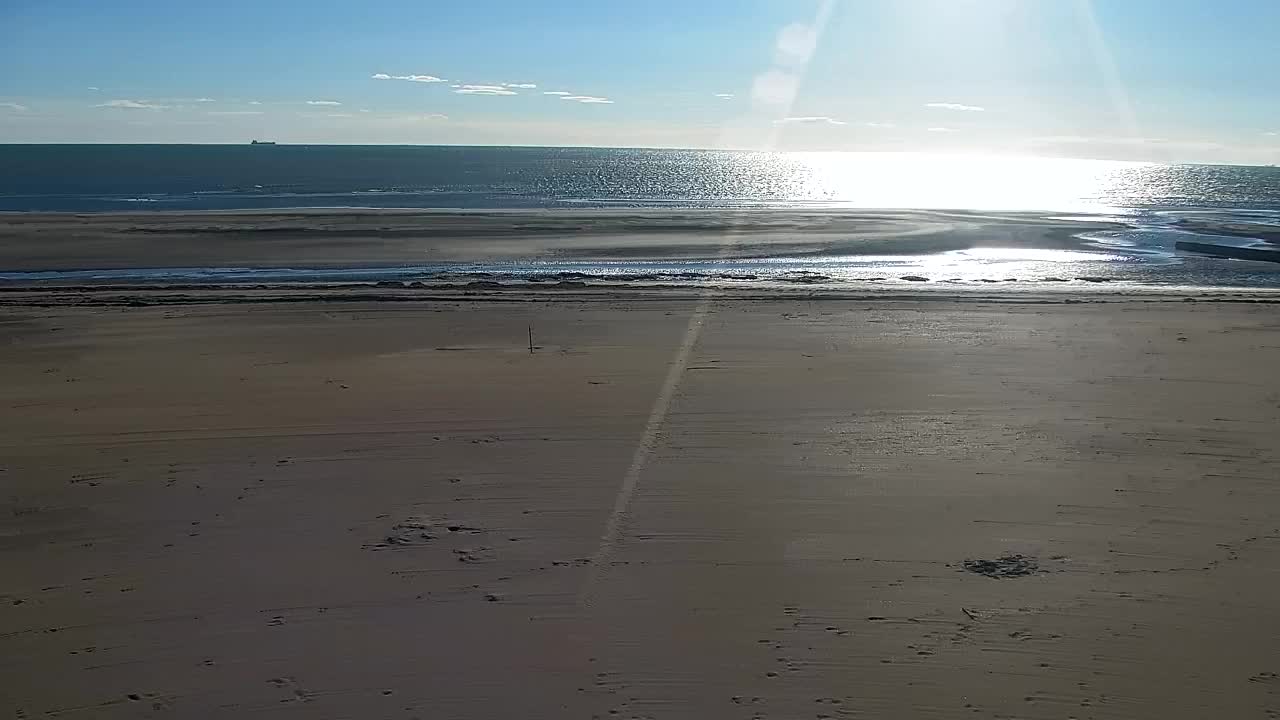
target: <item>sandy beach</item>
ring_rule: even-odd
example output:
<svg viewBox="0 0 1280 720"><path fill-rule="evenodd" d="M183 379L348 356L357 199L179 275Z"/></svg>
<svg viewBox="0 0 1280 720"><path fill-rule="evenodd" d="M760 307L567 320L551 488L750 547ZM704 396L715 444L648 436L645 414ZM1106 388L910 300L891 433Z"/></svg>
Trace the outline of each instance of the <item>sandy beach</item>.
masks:
<svg viewBox="0 0 1280 720"><path fill-rule="evenodd" d="M359 302L47 307L13 300L0 309L2 444L0 707L9 717L784 718L1148 718L1271 717L1280 713L1278 456L1280 330L1272 305L1207 302L1007 303L598 298L594 300Z"/></svg>
<svg viewBox="0 0 1280 720"><path fill-rule="evenodd" d="M111 3L1 2L0 169L0 720L1280 720L1280 54L1280 2L982 1L655 2Z"/></svg>

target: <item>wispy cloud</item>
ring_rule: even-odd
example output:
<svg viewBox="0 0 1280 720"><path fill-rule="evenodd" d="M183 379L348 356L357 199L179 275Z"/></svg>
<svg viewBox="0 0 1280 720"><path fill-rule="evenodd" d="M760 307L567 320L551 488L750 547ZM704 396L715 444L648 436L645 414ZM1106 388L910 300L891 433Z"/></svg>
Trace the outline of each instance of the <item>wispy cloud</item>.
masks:
<svg viewBox="0 0 1280 720"><path fill-rule="evenodd" d="M0 102L0 108L10 109L19 112L23 112L29 109L27 106L16 103L8 102Z"/></svg>
<svg viewBox="0 0 1280 720"><path fill-rule="evenodd" d="M613 100L609 100L608 97L601 97L597 95L577 95L561 90L549 90L542 93L549 96L558 97L562 100L569 100L573 102L581 102L585 105L613 105Z"/></svg>
<svg viewBox="0 0 1280 720"><path fill-rule="evenodd" d="M893 123L875 122L863 122L863 126L870 128L885 129L897 127Z"/></svg>
<svg viewBox="0 0 1280 720"><path fill-rule="evenodd" d="M368 121L386 127L419 128L424 125L441 123L446 122L450 119L447 115L439 113L407 113L379 112L368 117Z"/></svg>
<svg viewBox="0 0 1280 720"><path fill-rule="evenodd" d="M459 94L478 95L511 96L517 94L515 91L501 85L453 85L455 93Z"/></svg>
<svg viewBox="0 0 1280 720"><path fill-rule="evenodd" d="M254 101L250 101L246 104L253 106L257 106L263 104L259 101L253 100Z"/></svg>
<svg viewBox="0 0 1280 720"><path fill-rule="evenodd" d="M574 101L585 104L614 104L613 100L604 97L580 95L568 95L559 97L561 100Z"/></svg>
<svg viewBox="0 0 1280 720"><path fill-rule="evenodd" d="M95 107L104 108L132 109L155 110L159 110L166 109L168 106L148 102L125 99L114 99L101 104L95 105Z"/></svg>
<svg viewBox="0 0 1280 720"><path fill-rule="evenodd" d="M201 97L193 100L193 102L200 103L209 103L216 102L216 100L212 98L205 97Z"/></svg>
<svg viewBox="0 0 1280 720"><path fill-rule="evenodd" d="M350 113L329 113L324 116L331 118L338 118L342 119L355 117L355 115Z"/></svg>
<svg viewBox="0 0 1280 720"><path fill-rule="evenodd" d="M1280 132L1273 131L1269 131L1263 133L1264 136L1273 137L1280 136Z"/></svg>
<svg viewBox="0 0 1280 720"><path fill-rule="evenodd" d="M935 109L940 109L953 111L972 112L984 112L985 108L983 107L951 102L934 102L932 103L926 103L924 107Z"/></svg>
<svg viewBox="0 0 1280 720"><path fill-rule="evenodd" d="M1033 138L1029 141L1032 143L1061 144L1087 144L1097 142L1100 138L1078 135L1059 135L1055 136L1048 136ZM1141 138L1130 138L1130 142L1140 142Z"/></svg>
<svg viewBox="0 0 1280 720"><path fill-rule="evenodd" d="M822 124L836 126L846 125L846 122L826 116L802 116L800 117L787 117L775 121L775 124Z"/></svg>
<svg viewBox="0 0 1280 720"><path fill-rule="evenodd" d="M305 103L310 106L339 106L343 103L337 101L325 100L309 100Z"/></svg>
<svg viewBox="0 0 1280 720"><path fill-rule="evenodd" d="M370 77L376 80L397 80L424 83L444 83L448 81L439 77L430 75L420 75L416 74L410 75L392 75L384 73L376 73Z"/></svg>
<svg viewBox="0 0 1280 720"><path fill-rule="evenodd" d="M1158 137L1090 136L1064 135L1031 138L1028 142L1033 146L1060 145L1088 145L1134 147L1163 150L1214 150L1226 148L1222 143L1209 141L1174 139Z"/></svg>
<svg viewBox="0 0 1280 720"><path fill-rule="evenodd" d="M946 127L929 127L926 131L933 133L952 133L957 132L955 129Z"/></svg>
<svg viewBox="0 0 1280 720"><path fill-rule="evenodd" d="M733 93L716 93L713 97L724 100L732 100L737 96Z"/></svg>
<svg viewBox="0 0 1280 720"><path fill-rule="evenodd" d="M538 85L531 83L503 83L504 87L516 89L536 89Z"/></svg>
<svg viewBox="0 0 1280 720"><path fill-rule="evenodd" d="M86 89L90 91L95 91L95 92L100 90L100 88L95 86L90 86Z"/></svg>
<svg viewBox="0 0 1280 720"><path fill-rule="evenodd" d="M210 111L205 114L213 116L251 116L264 114L264 111L241 110L239 111Z"/></svg>

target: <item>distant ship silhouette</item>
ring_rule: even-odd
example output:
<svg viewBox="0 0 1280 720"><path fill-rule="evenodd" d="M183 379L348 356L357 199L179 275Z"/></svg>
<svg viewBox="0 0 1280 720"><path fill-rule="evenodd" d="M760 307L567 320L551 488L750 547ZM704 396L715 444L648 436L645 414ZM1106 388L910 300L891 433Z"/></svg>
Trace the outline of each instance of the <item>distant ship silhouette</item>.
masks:
<svg viewBox="0 0 1280 720"><path fill-rule="evenodd" d="M254 139L250 144L253 145L276 145L276 141L262 141Z"/></svg>

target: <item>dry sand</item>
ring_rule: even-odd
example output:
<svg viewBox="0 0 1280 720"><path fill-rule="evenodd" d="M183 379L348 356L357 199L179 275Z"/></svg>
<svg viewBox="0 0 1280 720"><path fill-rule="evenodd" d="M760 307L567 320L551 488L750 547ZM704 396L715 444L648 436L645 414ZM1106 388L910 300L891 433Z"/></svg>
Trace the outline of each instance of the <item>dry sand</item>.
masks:
<svg viewBox="0 0 1280 720"><path fill-rule="evenodd" d="M584 718L1247 718L1280 716L1280 487L1278 483L1280 328L1274 306L1214 303L985 304L933 302L666 301L353 303L1 309L0 710L9 717ZM971 568L1025 570L1000 580L966 570L965 561L1010 560Z"/></svg>

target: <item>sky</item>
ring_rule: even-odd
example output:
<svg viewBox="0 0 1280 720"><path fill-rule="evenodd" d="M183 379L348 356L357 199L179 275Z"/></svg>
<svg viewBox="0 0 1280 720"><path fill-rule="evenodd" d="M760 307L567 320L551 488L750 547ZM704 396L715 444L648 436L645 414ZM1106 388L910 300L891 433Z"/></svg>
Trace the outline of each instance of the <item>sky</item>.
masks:
<svg viewBox="0 0 1280 720"><path fill-rule="evenodd" d="M0 142L152 142L241 143L257 138L296 143L537 145L736 148L818 151L894 151L1269 164L1280 162L1280 53L1275 52L1280 2L1265 0L584 0L385 0L372 4L338 0L222 0L212 3L142 0L0 0Z"/></svg>

